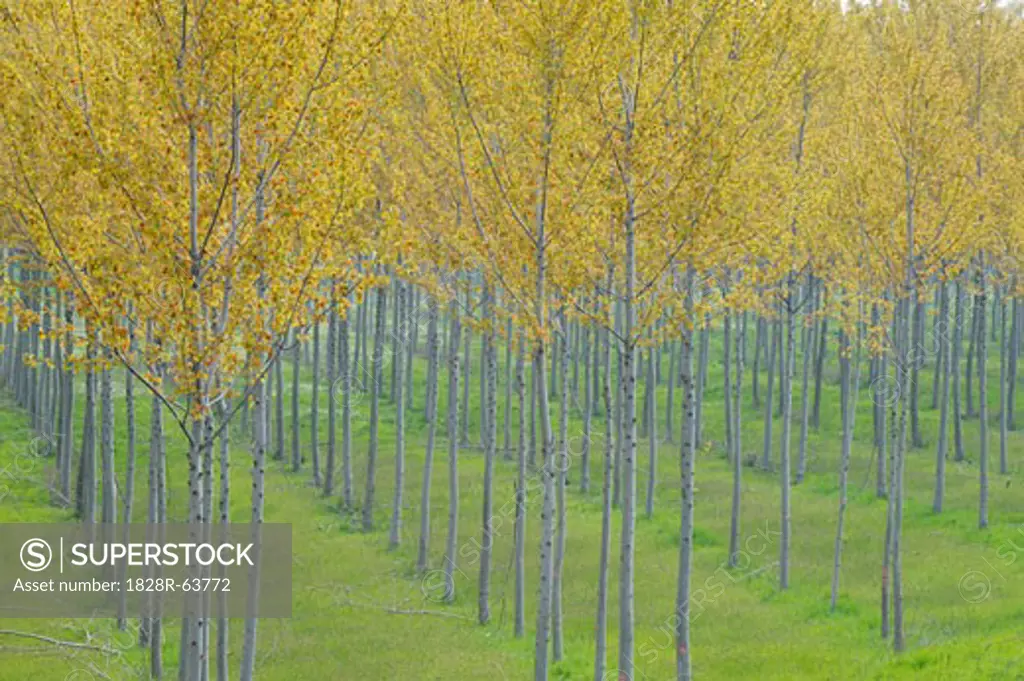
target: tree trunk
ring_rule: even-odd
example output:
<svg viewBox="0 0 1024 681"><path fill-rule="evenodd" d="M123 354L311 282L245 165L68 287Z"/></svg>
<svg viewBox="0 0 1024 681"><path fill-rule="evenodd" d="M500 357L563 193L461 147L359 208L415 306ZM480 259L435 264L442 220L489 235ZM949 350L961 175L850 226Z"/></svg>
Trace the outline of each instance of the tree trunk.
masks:
<svg viewBox="0 0 1024 681"><path fill-rule="evenodd" d="M704 397L707 380L708 358L711 330L710 315L706 313L703 327L701 331L698 365L698 373L694 408L695 412L695 431L694 450L699 449L703 444L703 411Z"/></svg>
<svg viewBox="0 0 1024 681"><path fill-rule="evenodd" d="M839 480L839 509L835 542L830 611L834 612L838 602L841 561L844 537L844 526L847 503L847 486L860 380L861 339L859 329L855 353L853 358L854 374L851 386L851 369L849 339L844 332L843 339L846 352L841 356L842 408L842 449ZM857 326L861 325L858 316Z"/></svg>
<svg viewBox="0 0 1024 681"><path fill-rule="evenodd" d="M515 589L514 593L515 603L515 615L514 634L517 639L525 636L525 544L527 491L526 486L527 458L526 403L525 353L526 341L524 333L520 330L518 336L516 367L517 396L519 407L519 430L517 468L517 478L515 490L516 505L515 516Z"/></svg>
<svg viewBox="0 0 1024 681"><path fill-rule="evenodd" d="M988 525L988 410L986 365L987 356L986 311L987 306L986 283L983 255L980 255L977 269L978 292L975 296L975 313L977 317L977 368L979 388L979 428L980 438L979 461L979 529L985 529Z"/></svg>
<svg viewBox="0 0 1024 681"><path fill-rule="evenodd" d="M1008 404L1007 381L1008 371L1006 313L1007 308L1004 296L1000 296L999 313L1000 335L999 339L1000 361L1000 471L1002 475L1008 474L1007 442L1008 434L1008 416L1009 408Z"/></svg>
<svg viewBox="0 0 1024 681"><path fill-rule="evenodd" d="M428 364L425 406L426 410L427 438L424 459L420 509L420 529L417 562L417 572L421 574L427 570L429 563L431 500L431 486L436 434L436 421L438 401L438 305L433 296L428 296L428 318L427 341Z"/></svg>
<svg viewBox="0 0 1024 681"><path fill-rule="evenodd" d="M938 362L942 367L941 384L941 391L939 395L939 402L941 411L938 438L938 444L936 460L936 482L933 503L933 512L938 513L942 512L945 483L945 464L948 446L949 419L950 373L949 339L945 330L948 318L948 286L945 282L939 281L939 298L938 311L942 331L937 337L939 355Z"/></svg>
<svg viewBox="0 0 1024 681"><path fill-rule="evenodd" d="M302 457L300 438L300 393L301 389L300 378L301 348L302 344L298 336L297 328L292 335L292 382L291 411L291 466L293 473L301 469Z"/></svg>
<svg viewBox="0 0 1024 681"><path fill-rule="evenodd" d="M731 367L732 343L731 325L732 313L727 308L723 315L723 396L725 415L725 434L726 454L727 458L731 458L735 451L733 440L734 416L733 418Z"/></svg>
<svg viewBox="0 0 1024 681"><path fill-rule="evenodd" d="M510 315L506 322L505 373L505 404L503 418L503 458L507 461L511 461L513 449L512 444L512 426L513 386L514 382L512 358L512 349L513 321Z"/></svg>
<svg viewBox="0 0 1024 681"><path fill-rule="evenodd" d="M795 277L791 272L788 284L785 356L780 385L784 397L783 406L783 424L780 467L781 497L781 535L780 558L780 588L784 590L789 587L789 568L791 515L790 508L790 451L792 412L792 390L795 356L795 314L794 290L796 286Z"/></svg>
<svg viewBox="0 0 1024 681"><path fill-rule="evenodd" d="M743 444L742 431L742 383L745 359L746 325L743 321L738 320L737 327L735 331L735 378L733 392L733 403L732 407L733 421L732 431L733 435L733 457L739 459L742 463L742 448ZM745 320L746 312L740 317Z"/></svg>
<svg viewBox="0 0 1024 681"><path fill-rule="evenodd" d="M265 430L260 423L255 429L257 434L253 444L251 473L252 485L250 521L252 525L253 542L255 555L254 564L250 569L248 592L248 602L250 607L254 607L258 599L259 580L258 579L261 526L263 522L264 502L264 472L266 444ZM253 681L256 657L256 636L258 619L250 615L245 618L243 640L242 657L240 663L240 681ZM258 379L254 392L254 418L261 421L267 412L261 407L267 396L263 380Z"/></svg>
<svg viewBox="0 0 1024 681"><path fill-rule="evenodd" d="M620 548L619 595L619 674L631 679L634 673L633 653L634 649L634 570L637 454L636 383L635 295L636 275L635 231L632 204L627 209L625 259L623 344L624 392L624 435L622 497L623 506Z"/></svg>
<svg viewBox="0 0 1024 681"><path fill-rule="evenodd" d="M814 321L815 306L816 298L813 276L808 274L808 296L810 301L810 305L807 316L809 323L803 326L807 332L806 342L803 346L802 361L801 416L801 423L797 471L794 484L800 484L805 477L809 428L809 419L810 401L809 388L810 360L816 345L816 335L817 325Z"/></svg>
<svg viewBox="0 0 1024 681"><path fill-rule="evenodd" d="M283 460L285 451L284 420L284 388L283 365L283 351L278 353L274 361L275 385L274 387L275 407L274 431L275 435L275 451L274 458L277 460Z"/></svg>
<svg viewBox="0 0 1024 681"><path fill-rule="evenodd" d="M314 321L313 327L312 350L312 374L310 420L310 446L313 483L318 489L322 485L320 456L319 449L319 391L321 355L320 342L320 321Z"/></svg>
<svg viewBox="0 0 1024 681"><path fill-rule="evenodd" d="M83 423L83 433L82 450L78 474L76 499L77 503L76 509L79 516L85 523L95 523L96 517L97 484L96 473L95 450L96 430L95 432L96 372L92 365L95 359L95 335L89 327L86 332L87 336L86 355L87 366Z"/></svg>
<svg viewBox="0 0 1024 681"><path fill-rule="evenodd" d="M695 399L694 392L692 347L692 332L684 328L682 336L681 372L683 399L680 468L681 500L680 517L680 539L677 592L674 616L676 640L676 681L692 681L692 670L690 632L691 608L691 585L693 569L694 503L695 451L694 447L696 424L694 406ZM693 314L692 286L693 274L692 268L687 274L686 313L692 320ZM771 402L770 397L768 403L770 409Z"/></svg>
<svg viewBox="0 0 1024 681"><path fill-rule="evenodd" d="M729 567L736 567L736 558L739 554L739 519L740 501L743 465L742 456L742 448L739 435L739 403L742 398L741 386L743 374L742 361L741 334L736 334L736 381L734 394L736 402L736 426L734 430L735 448L731 453L732 473L732 507L729 514Z"/></svg>
<svg viewBox="0 0 1024 681"><path fill-rule="evenodd" d="M828 317L822 317L817 337L818 345L815 361L815 384L814 401L812 415L812 426L817 430L820 426L820 411L824 365L827 351L828 329ZM823 308L825 304L824 296L826 292L823 288L819 293L821 296L821 307Z"/></svg>
<svg viewBox="0 0 1024 681"><path fill-rule="evenodd" d="M653 517L655 492L657 480L657 448L658 436L655 394L652 389L651 398L651 408L648 413L650 422L648 432L649 457L648 476L646 494L645 513L648 518ZM653 386L656 382L656 367L655 354L656 350L653 346L648 353L647 381Z"/></svg>
<svg viewBox="0 0 1024 681"><path fill-rule="evenodd" d="M125 388L126 433L127 449L122 522L124 526L122 539L123 543L128 544L130 540L128 526L132 521L135 490L136 444L136 414L133 379L131 372L126 367L124 372ZM127 623L127 586L124 582L126 573L122 572L120 599L119 603L118 626L119 630L124 631ZM134 325L129 314L127 325L129 340L129 353L134 352Z"/></svg>
<svg viewBox="0 0 1024 681"><path fill-rule="evenodd" d="M341 386L342 410L342 508L349 510L354 508L351 453L351 396L353 388L353 376L358 372L358 364L353 368L354 358L349 356L349 312L352 308L347 308L344 315L339 319L338 337L339 352L338 357Z"/></svg>
<svg viewBox="0 0 1024 681"><path fill-rule="evenodd" d="M1006 383L1008 392L1007 399L1008 421L1008 428L1011 432L1016 430L1015 413L1015 405L1018 359L1018 348L1020 344L1020 310L1019 299L1016 294L1017 278L1012 277L1010 290L1012 295L1010 335L1008 353L1008 379Z"/></svg>
<svg viewBox="0 0 1024 681"><path fill-rule="evenodd" d="M560 661L563 656L563 635L562 590L565 547L567 528L567 512L565 494L567 483L567 474L570 463L568 437L569 403L569 383L568 378L569 350L571 346L568 340L569 328L563 307L560 314L561 330L559 373L559 451L556 463L557 468L556 487L557 522L552 588L552 650L554 662Z"/></svg>
<svg viewBox="0 0 1024 681"><path fill-rule="evenodd" d="M978 335L978 327L979 317L977 311L976 301L972 301L970 333L968 341L968 349L966 361L965 384L966 410L966 418L971 418L977 415L974 402L973 384L975 349L976 342Z"/></svg>
<svg viewBox="0 0 1024 681"><path fill-rule="evenodd" d="M397 314L393 342L393 378L392 383L393 391L391 395L396 407L395 458L395 480L389 538L389 551L397 548L401 541L405 470L405 413L404 396L406 380L405 375L405 339L404 335L406 294L404 285L396 278L395 285L395 307Z"/></svg>
<svg viewBox="0 0 1024 681"><path fill-rule="evenodd" d="M779 327L775 321L769 321L771 328L771 335L770 348L767 355L768 367L764 412L763 439L763 449L761 466L763 470L771 470L772 464L772 454L773 400L774 378L776 365L777 347L779 340Z"/></svg>
<svg viewBox="0 0 1024 681"><path fill-rule="evenodd" d="M362 527L365 532L372 531L374 526L373 510L379 438L378 434L379 426L380 399L383 381L384 339L386 324L387 289L381 286L377 291L377 307L375 319L373 362L372 368L373 372L370 385L371 400L370 407L369 442L367 460L367 468L362 516Z"/></svg>
<svg viewBox="0 0 1024 681"><path fill-rule="evenodd" d="M74 297L69 293L66 299L64 312L66 328L64 339L64 359L65 363L62 367L63 384L61 394L63 419L60 430L60 445L61 449L59 483L64 505L69 505L72 501L70 485L71 481L71 466L74 450L74 410L75 376L73 364L75 346L74 335Z"/></svg>
<svg viewBox="0 0 1024 681"><path fill-rule="evenodd" d="M100 373L101 431L100 436L102 484L102 506L101 521L104 525L116 523L116 497L114 435L114 416L111 369L105 365ZM105 364L110 362L109 353L105 358Z"/></svg>
<svg viewBox="0 0 1024 681"><path fill-rule="evenodd" d="M338 322L336 294L336 286L332 280L330 295L330 305L327 315L327 334L326 367L328 390L328 418L327 451L323 491L325 497L329 499L333 495L334 485L334 475L336 463L337 437L336 433L337 419L337 407L338 395L342 387L337 375L338 359Z"/></svg>
<svg viewBox="0 0 1024 681"><path fill-rule="evenodd" d="M954 436L954 460L960 462L964 460L964 450L962 424L964 417L961 406L961 377L960 370L962 353L963 337L964 296L963 275L957 279L955 292L956 296L951 367L952 379L953 422Z"/></svg>
<svg viewBox="0 0 1024 681"><path fill-rule="evenodd" d="M608 574L611 538L611 521L612 505L611 490L613 471L613 432L611 396L612 375L611 371L610 334L606 328L604 335L604 358L602 396L605 411L604 458L602 493L602 512L600 553L598 571L597 610L596 624L594 681L608 681L605 673L607 653L607 616ZM609 291L614 277L609 270Z"/></svg>
<svg viewBox="0 0 1024 681"><path fill-rule="evenodd" d="M923 339L925 304L917 299L914 303L914 315L911 347L910 368L911 374L910 395L911 438L913 448L922 448L924 444L920 426L919 410L920 396L920 375L925 353Z"/></svg>
<svg viewBox="0 0 1024 681"><path fill-rule="evenodd" d="M580 492L585 495L589 493L590 487L590 458L592 442L593 410L594 392L592 383L591 348L591 335L596 336L596 331L592 333L589 325L582 328L581 350L583 367L584 398L583 403L583 423L582 446L580 469ZM593 351L596 356L596 346ZM596 373L596 364L593 369Z"/></svg>
<svg viewBox="0 0 1024 681"><path fill-rule="evenodd" d="M494 461L496 451L496 403L495 386L490 378L496 369L493 356L495 352L493 333L492 297L489 288L485 283L482 294L482 311L483 321L487 325L481 337L482 352L481 363L481 375L484 392L480 405L482 417L482 436L484 451L484 468L481 541L479 568L478 611L478 620L480 624L487 624L490 619L489 599L490 595L490 570L493 546L492 499Z"/></svg>
<svg viewBox="0 0 1024 681"><path fill-rule="evenodd" d="M463 367L462 400L460 412L461 425L460 442L461 446L469 446L470 442L469 436L470 428L470 408L469 404L470 384L472 373L472 357L471 353L472 335L472 328L467 326L465 330L462 369ZM467 298L467 309L471 308L471 298Z"/></svg>
<svg viewBox="0 0 1024 681"><path fill-rule="evenodd" d="M674 432L673 417L675 397L676 375L676 351L677 341L673 339L668 343L669 361L665 415L666 424L665 429L665 441L670 444L674 443Z"/></svg>
<svg viewBox="0 0 1024 681"><path fill-rule="evenodd" d="M450 307L450 324L448 384L448 414L447 433L449 449L449 500L448 527L444 565L444 602L454 601L455 591L454 572L456 568L458 529L459 495L458 464L459 442L459 357L461 328L457 301L453 300Z"/></svg>

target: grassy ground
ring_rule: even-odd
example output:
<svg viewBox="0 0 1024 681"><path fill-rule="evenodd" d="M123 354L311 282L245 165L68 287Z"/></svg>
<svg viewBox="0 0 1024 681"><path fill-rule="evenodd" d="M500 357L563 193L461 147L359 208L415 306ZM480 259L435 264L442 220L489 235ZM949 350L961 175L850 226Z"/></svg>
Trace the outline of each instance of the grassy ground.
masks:
<svg viewBox="0 0 1024 681"><path fill-rule="evenodd" d="M739 568L726 570L732 473L720 447L724 432L719 345L713 344L705 417L706 447L698 454L693 627L694 672L701 680L950 679L1024 679L1024 502L1018 489L1024 441L1020 432L1010 434L1010 476L992 475L989 530L978 531L978 420L965 422L966 463L948 463L946 511L938 517L931 510L938 412L929 409L932 371L922 371L922 429L927 443L908 455L904 547L907 652L897 657L879 634L879 598L885 501L874 496L870 391L860 389L839 608L831 614L828 605L838 497L839 393L834 362L827 374L820 430L810 436L808 478L793 490L791 589L781 593L777 586L779 483L776 475L747 467L743 469L742 554ZM422 411L425 362L417 361L414 403L408 417L405 529L400 549L385 550L393 481L394 409L389 402L383 412L375 534L358 533L356 520L311 486L308 457L302 473L291 473L283 461L268 467L266 521L293 524L293 618L260 622L258 678L269 681L312 679L530 679L535 615L528 611L526 639L514 639L512 628L513 462L503 460L496 468L494 507L502 519L496 528L492 584L492 624L475 625L482 463L480 447L463 450L460 469L459 561L454 605L438 605L433 572L424 580L413 574L425 427ZM674 679L672 627L678 548L678 444L661 443L654 516L642 516L647 474L647 442L640 443L636 556L636 681ZM30 679L145 679L146 658L107 620L0 620L0 627L121 648L121 655L62 649L0 634L0 681ZM592 679L597 564L600 535L600 462L594 459L591 494L579 493L579 456L573 457L564 585L565 659L555 664L552 679ZM68 514L49 505L50 460L29 456L28 416L8 400L0 404L0 465L8 492L0 501L0 522L48 522L68 519ZM447 523L446 441L439 442L432 488L432 563L440 566ZM170 516L177 521L184 517L185 455L180 439L169 445ZM368 426L368 397L363 397L354 418L353 449L357 498L362 496ZM248 490L245 442L240 436L234 448L233 519L245 522ZM751 407L749 370L744 382L744 458L760 453L762 410ZM527 538L528 607L535 602L539 497L531 498ZM998 472L998 353L990 358L990 468ZM610 582L610 663L616 660L618 519L615 514ZM178 632L171 621L164 648L168 678L175 675ZM473 439L478 438L479 375L471 375ZM303 371L303 442L308 445L308 370ZM118 467L124 473L123 404L118 404ZM237 674L241 621L232 625L232 674ZM148 400L139 404L140 445L149 429ZM603 424L595 421L595 450L600 457ZM326 387L321 390L322 429L326 429ZM776 422L774 459L777 463L782 422ZM577 436L583 431L576 413L569 432ZM658 395L663 435L665 388ZM388 610L427 610L431 614L400 614ZM145 494L144 477L138 478L138 495ZM793 433L794 466L799 431ZM144 446L138 470L146 471Z"/></svg>

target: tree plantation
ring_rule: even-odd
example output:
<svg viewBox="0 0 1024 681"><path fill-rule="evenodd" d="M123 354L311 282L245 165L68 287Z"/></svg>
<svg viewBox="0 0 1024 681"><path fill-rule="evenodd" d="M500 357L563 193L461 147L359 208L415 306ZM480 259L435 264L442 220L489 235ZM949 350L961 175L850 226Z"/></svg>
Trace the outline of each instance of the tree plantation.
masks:
<svg viewBox="0 0 1024 681"><path fill-rule="evenodd" d="M1024 16L1017 4L966 0L837 2L798 0L147 0L0 0L0 523L186 524L208 539L250 523L260 569L290 561L292 618L256 617L260 586L242 594L253 607L230 615L208 596L199 612L138 608L123 594L116 617L19 619L0 604L0 679L241 679L567 679L596 681L1024 678L1024 504L1020 492L1024 440L1017 402L1024 308ZM291 555L261 543L263 522L291 525Z"/></svg>

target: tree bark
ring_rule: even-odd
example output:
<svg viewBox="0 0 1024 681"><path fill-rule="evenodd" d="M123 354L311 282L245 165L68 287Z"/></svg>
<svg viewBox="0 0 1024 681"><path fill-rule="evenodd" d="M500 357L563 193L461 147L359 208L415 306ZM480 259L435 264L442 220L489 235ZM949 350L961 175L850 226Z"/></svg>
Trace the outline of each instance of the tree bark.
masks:
<svg viewBox="0 0 1024 681"><path fill-rule="evenodd" d="M448 345L448 414L447 433L449 450L448 454L449 494L448 528L444 564L444 600L449 603L454 600L455 592L454 572L456 568L458 529L459 495L458 464L459 442L459 377L460 369L459 356L461 327L457 300L450 305L450 337Z"/></svg>
<svg viewBox="0 0 1024 681"><path fill-rule="evenodd" d="M939 345L938 349L939 353L938 362L942 367L941 382L941 391L939 395L940 419L936 460L936 476L935 491L933 501L933 512L938 513L942 512L945 483L945 464L948 446L949 418L950 374L949 339L945 330L948 318L948 286L945 282L939 281L939 294L938 313L940 322L938 328L942 330L936 339Z"/></svg>
<svg viewBox="0 0 1024 681"><path fill-rule="evenodd" d="M429 559L431 504L431 487L436 435L436 421L438 402L438 306L433 296L428 296L427 304L428 308L427 344L428 362L425 406L426 410L427 438L424 459L420 509L420 527L417 562L417 572L422 574L428 569Z"/></svg>
<svg viewBox="0 0 1024 681"><path fill-rule="evenodd" d="M392 383L393 391L391 395L396 407L395 458L395 481L393 493L392 513L389 536L389 550L397 548L401 542L405 471L405 412L404 397L406 380L405 375L405 317L406 294L404 284L396 278L395 285L395 309L397 313L393 342L393 378Z"/></svg>
<svg viewBox="0 0 1024 681"><path fill-rule="evenodd" d="M372 531L374 527L373 509L375 492L375 481L379 440L379 422L380 400L383 379L384 341L386 318L387 289L381 286L377 291L377 306L375 322L373 361L372 369L373 373L370 385L371 400L370 409L369 440L365 486L362 514L362 527L364 532Z"/></svg>

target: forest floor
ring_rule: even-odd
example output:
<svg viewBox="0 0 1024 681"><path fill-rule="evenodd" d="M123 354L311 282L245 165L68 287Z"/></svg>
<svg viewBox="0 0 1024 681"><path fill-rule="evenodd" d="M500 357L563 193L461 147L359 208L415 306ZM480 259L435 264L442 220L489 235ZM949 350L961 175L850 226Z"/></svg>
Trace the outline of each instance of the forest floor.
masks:
<svg viewBox="0 0 1024 681"><path fill-rule="evenodd" d="M789 590L778 590L780 495L778 474L743 466L740 566L727 570L732 474L724 455L721 348L713 341L704 411L706 444L697 457L692 653L695 678L701 681L893 679L1024 680L1024 480L1024 430L1009 433L1010 475L998 475L998 353L990 357L990 528L978 530L978 419L965 420L966 462L948 462L945 511L932 514L938 410L930 410L932 370L921 371L921 428L926 444L907 455L903 561L907 650L898 656L880 635L880 597L886 501L876 497L870 394L865 363L859 395L838 609L830 613L829 598L837 515L840 442L839 385L834 356L826 373L820 426L809 438L807 477L792 492L792 564ZM401 547L386 550L394 477L394 404L383 401L374 533L358 532L358 514L346 514L312 486L308 449L301 473L290 472L287 435L285 460L268 464L265 520L293 525L293 617L259 622L257 676L262 681L329 680L520 680L532 677L540 494L530 497L527 536L527 636L513 637L514 462L498 457L494 484L495 534L490 625L478 626L476 614L483 464L480 446L463 447L460 456L459 558L454 604L437 603L437 574L414 575L426 428L423 412L426 362L417 358L413 406L408 410L404 525ZM660 442L654 516L644 517L649 444L643 439L638 448L636 571L636 681L667 681L675 677L672 626L679 544L679 445ZM600 521L604 420L595 418L590 493L579 493L580 414L575 410L569 429L572 453L563 598L565 655L553 668L552 679L592 679ZM0 628L117 649L117 654L63 647L0 632L0 681L144 679L147 662L131 630L119 633L111 620L0 620ZM72 517L49 503L53 460L23 456L31 439L28 415L7 398L0 402L0 482L9 489L0 502L0 522L59 522ZM432 487L431 565L441 567L448 518L447 442L443 432L446 389L442 372L439 432ZM182 439L168 427L169 518L180 521L184 517L186 462ZM353 409L354 498L362 498L368 431L369 396L359 396ZM241 523L248 519L248 455L245 437L233 443L232 516ZM760 458L764 409L752 407L749 366L743 386L743 459ZM144 520L150 400L138 398L137 519ZM609 585L609 667L617 658L618 511L613 519ZM166 679L177 675L178 622L168 621L164 645ZM471 380L471 440L479 441L479 379L475 364ZM123 396L116 405L118 475L123 477L125 433ZM302 368L302 441L308 447L310 370ZM231 629L231 674L237 675L242 621L234 620ZM320 388L321 451L326 450L327 385ZM665 435L665 384L658 391L659 434ZM499 388L498 442L503 447L504 379ZM778 466L781 420L775 420L773 458ZM799 419L794 420L792 458L795 471ZM798 378L793 400L797 415L801 399ZM76 397L77 432L84 400ZM290 389L290 362L285 365L285 387ZM513 411L513 448L519 418Z"/></svg>

